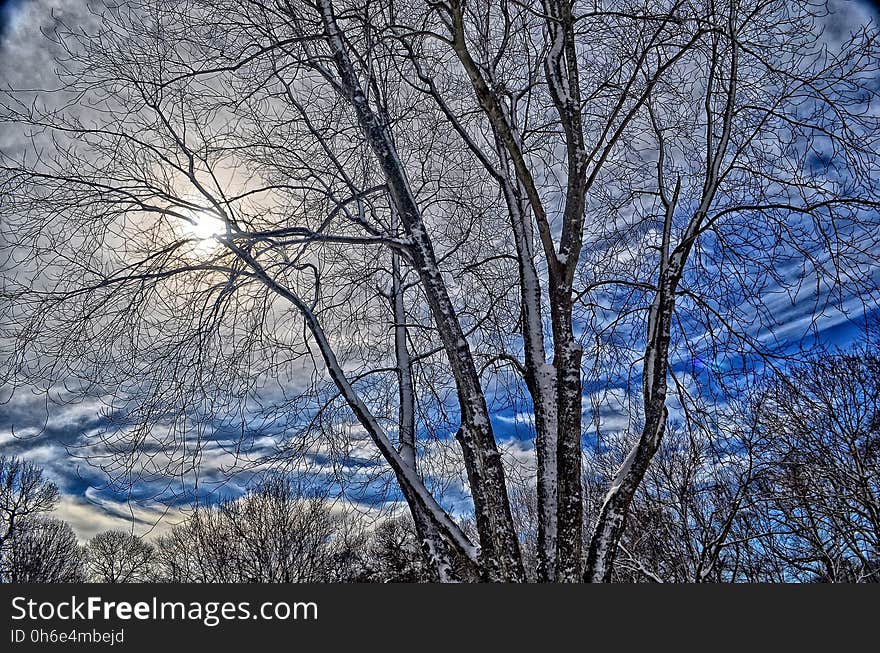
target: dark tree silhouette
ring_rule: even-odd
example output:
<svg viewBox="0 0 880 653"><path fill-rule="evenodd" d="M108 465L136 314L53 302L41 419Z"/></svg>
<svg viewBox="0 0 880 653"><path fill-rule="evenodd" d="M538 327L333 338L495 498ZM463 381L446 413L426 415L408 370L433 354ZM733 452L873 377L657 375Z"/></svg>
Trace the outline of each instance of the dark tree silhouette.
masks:
<svg viewBox="0 0 880 653"><path fill-rule="evenodd" d="M0 572L3 581L11 583L59 583L84 582L85 578L82 563L82 553L75 536L69 525L60 520L38 516L23 520L10 539Z"/></svg>
<svg viewBox="0 0 880 653"><path fill-rule="evenodd" d="M234 582L267 583L316 582L340 580L352 574L346 567L357 562L345 555L359 538L341 514L334 514L332 503L320 496L302 496L288 478L273 475L257 483L243 496L221 502L217 507L199 507L187 521L156 541L157 574L160 579L172 582Z"/></svg>
<svg viewBox="0 0 880 653"><path fill-rule="evenodd" d="M125 531L113 530L98 534L89 541L84 552L85 569L88 576L92 582L117 583L147 582L153 579L153 566L155 553L153 546L139 537Z"/></svg>
<svg viewBox="0 0 880 653"><path fill-rule="evenodd" d="M16 457L0 456L0 567L16 535L27 520L39 514L51 511L55 506L59 498L58 486L45 478L42 468L30 462Z"/></svg>
<svg viewBox="0 0 880 653"><path fill-rule="evenodd" d="M773 536L761 541L788 571L784 580L819 580L827 582L880 581L880 397L880 357L877 350L859 349L848 353L822 356L798 365L785 374L772 379L756 400L757 423L768 443L760 485L751 500L761 509L762 527Z"/></svg>

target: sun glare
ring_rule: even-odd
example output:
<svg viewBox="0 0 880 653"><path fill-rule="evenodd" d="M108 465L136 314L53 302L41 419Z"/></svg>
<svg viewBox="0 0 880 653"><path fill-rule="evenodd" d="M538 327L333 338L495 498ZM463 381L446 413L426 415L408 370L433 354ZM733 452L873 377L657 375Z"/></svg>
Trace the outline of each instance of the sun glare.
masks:
<svg viewBox="0 0 880 653"><path fill-rule="evenodd" d="M199 240L207 240L223 234L226 230L225 222L206 212L200 212L193 215L194 222L186 224L185 228L189 235Z"/></svg>
<svg viewBox="0 0 880 653"><path fill-rule="evenodd" d="M218 244L216 237L226 233L226 226L223 220L206 211L193 211L189 213L190 220L181 220L178 224L179 229L178 234L185 238L196 241L194 244L196 253L201 254L207 253L214 249Z"/></svg>

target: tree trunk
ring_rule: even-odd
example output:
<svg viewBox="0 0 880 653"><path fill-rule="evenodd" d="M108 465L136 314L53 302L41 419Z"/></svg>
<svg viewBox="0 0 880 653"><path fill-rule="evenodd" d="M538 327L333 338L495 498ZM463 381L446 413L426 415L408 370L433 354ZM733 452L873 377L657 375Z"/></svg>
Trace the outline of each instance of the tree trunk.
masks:
<svg viewBox="0 0 880 653"><path fill-rule="evenodd" d="M392 252L392 304L394 323L395 352L397 364L399 404L398 446L401 459L411 467L414 472L418 474L416 443L415 398L413 383L411 358L407 342L405 302L399 253ZM417 534L422 544L423 553L441 583L456 582L460 580L455 570L450 549L429 517L408 490L403 491L413 517ZM396 232L396 214L392 218L392 231Z"/></svg>
<svg viewBox="0 0 880 653"><path fill-rule="evenodd" d="M583 543L582 429L582 388L581 373L582 347L574 338L571 328L571 311L570 292L563 288L561 293L553 297L554 355L554 365L557 375L558 433L557 457L558 497L557 517L558 529L557 580L561 582L580 582L582 573Z"/></svg>
<svg viewBox="0 0 880 653"><path fill-rule="evenodd" d="M535 255L530 223L526 218L528 209L521 192L515 185L506 149L498 140L498 154L504 168L502 186L510 218L517 253L521 306L521 328L524 352L524 379L531 397L535 419L537 477L536 481L538 509L537 522L537 578L539 582L554 582L556 578L557 536L557 419L556 368L547 363L544 336L541 283L534 261Z"/></svg>
<svg viewBox="0 0 880 653"><path fill-rule="evenodd" d="M590 544L585 575L585 582L610 582L616 551L623 533L630 504L662 439L668 414L665 404L667 393L668 356L671 327L675 302L675 291L680 273L662 273L659 288L649 313L648 332L643 375L644 416L645 420L641 437L618 470L604 501Z"/></svg>
<svg viewBox="0 0 880 653"><path fill-rule="evenodd" d="M388 132L367 100L337 23L330 0L320 0L318 4L324 25L326 38L345 94L384 174L393 205L412 244L410 251L456 382L462 423L455 437L461 447L474 505L475 518L481 546L480 558L483 576L488 581L522 581L525 577L519 545L510 510L503 467L490 422L488 409L471 352L446 289L431 242L402 164Z"/></svg>

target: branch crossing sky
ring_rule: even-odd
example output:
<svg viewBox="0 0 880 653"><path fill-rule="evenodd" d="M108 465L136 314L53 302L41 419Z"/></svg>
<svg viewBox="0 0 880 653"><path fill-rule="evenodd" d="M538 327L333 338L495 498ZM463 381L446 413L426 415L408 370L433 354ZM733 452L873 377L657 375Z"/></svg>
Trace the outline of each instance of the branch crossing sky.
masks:
<svg viewBox="0 0 880 653"><path fill-rule="evenodd" d="M135 531L140 534L147 532L165 515L165 524L172 522L178 506L169 508L155 500L157 496L167 496L165 489L175 480L159 478L138 487L130 494L122 489L107 487L104 473L76 455L85 435L105 425L108 416L101 413L98 401L61 406L49 405L43 396L18 393L8 402L0 405L0 454L23 456L44 466L51 478L57 482L64 496L58 514L69 521L82 540L111 527L129 527L133 522ZM4 84L45 83L52 65L42 42L39 25L52 20L52 13L68 22L81 16L84 3L73 0L1 0L0 5L0 77ZM240 492L249 478L248 473L230 480L218 470L234 461L230 450L236 434L215 433L215 442L207 446L203 457L202 490L229 495ZM858 339L865 317L880 318L880 308L866 314L860 309L847 314L845 301L844 310L821 317L818 323L819 340L825 345L845 348ZM511 456L529 458L528 444L524 440L530 415L501 409L493 415L497 433L507 443ZM810 306L784 306L789 313L781 336L793 346L799 345ZM841 2L836 26L843 28L856 18L849 17L863 11L880 11L880 2L858 3ZM386 497L382 483L373 486L366 484L356 499L367 505L382 503ZM625 419L610 407L602 414L607 426L625 426ZM707 367L729 364L722 360L696 361ZM0 147L9 146L9 138L0 132ZM319 471L323 461L316 455L311 462ZM464 500L452 490L450 500ZM267 441L262 445L268 453L271 443ZM590 402L585 400L585 409L590 410ZM862 308L856 300L851 307ZM0 388L0 398L6 398Z"/></svg>

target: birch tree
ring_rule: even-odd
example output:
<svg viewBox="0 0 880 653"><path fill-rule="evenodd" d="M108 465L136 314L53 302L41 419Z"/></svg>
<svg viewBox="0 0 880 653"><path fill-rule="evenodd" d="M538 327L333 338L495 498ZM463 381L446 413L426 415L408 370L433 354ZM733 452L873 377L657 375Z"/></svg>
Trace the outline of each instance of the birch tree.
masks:
<svg viewBox="0 0 880 653"><path fill-rule="evenodd" d="M164 3L145 1L103 10L90 31L56 24L59 85L53 93L13 90L4 99L4 120L24 131L29 145L2 154L7 213L2 229L11 274L4 284L3 320L11 336L6 382L104 397L121 427L108 431L99 452L106 468L120 477L189 472L219 423L253 429L258 420L286 433L286 457L318 447L351 454L367 441L399 487L439 580L521 581L527 578L491 407L513 396L533 414L537 529L535 576L542 581L610 581L631 503L665 434L670 394L689 400L679 376L700 357L773 356L778 296L801 302L814 286L815 315L844 302L875 301L877 241L877 54L873 27L857 27L850 35L823 37L827 5L774 0L586 2L332 0ZM583 465L585 429L584 391L610 379L626 387L630 417L640 433L606 486L593 530L585 534ZM476 537L469 537L442 491L453 464L472 505Z"/></svg>

